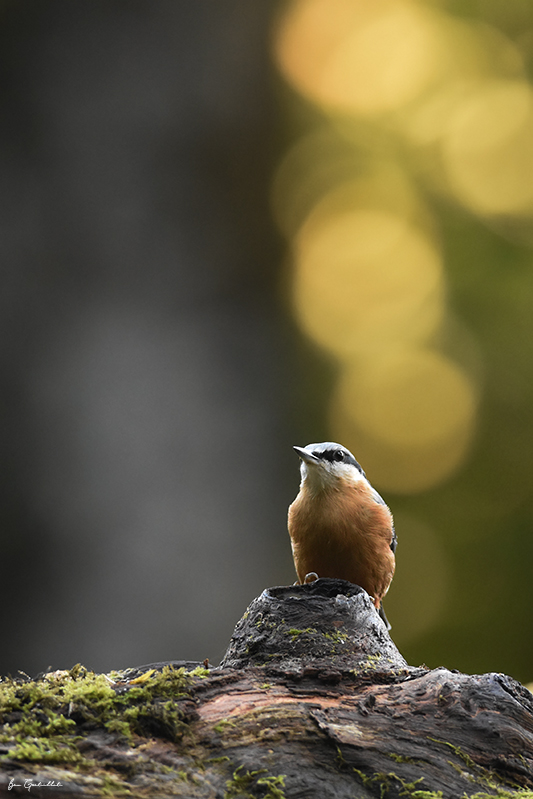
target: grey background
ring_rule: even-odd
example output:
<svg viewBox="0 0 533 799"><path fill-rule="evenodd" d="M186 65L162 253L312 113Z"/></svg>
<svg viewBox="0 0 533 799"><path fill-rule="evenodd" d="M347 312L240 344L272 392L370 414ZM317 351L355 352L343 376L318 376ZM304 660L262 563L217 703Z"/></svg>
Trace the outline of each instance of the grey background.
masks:
<svg viewBox="0 0 533 799"><path fill-rule="evenodd" d="M272 4L232 0L186 3L173 0L74 3L63 0L3 3L0 13L0 159L1 389L0 537L3 556L0 673L68 667L79 661L98 671L165 659L220 659L233 628L249 601L266 586L294 580L285 520L286 508L297 490L298 471L291 439L292 333L277 299L281 257L268 206L269 184L279 144L275 82L268 55Z"/></svg>

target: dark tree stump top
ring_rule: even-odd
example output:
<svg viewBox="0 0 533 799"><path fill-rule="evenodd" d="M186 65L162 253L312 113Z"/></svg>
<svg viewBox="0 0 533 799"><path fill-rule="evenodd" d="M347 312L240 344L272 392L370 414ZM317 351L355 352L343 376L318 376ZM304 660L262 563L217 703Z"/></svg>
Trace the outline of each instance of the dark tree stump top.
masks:
<svg viewBox="0 0 533 799"><path fill-rule="evenodd" d="M277 665L287 670L292 669L300 672L310 665L344 672L352 669L408 673L413 672L398 650L367 593L358 586L343 580L324 578L305 585L275 587L267 589L253 601L236 627L227 650L221 663L222 667L241 668L257 665Z"/></svg>

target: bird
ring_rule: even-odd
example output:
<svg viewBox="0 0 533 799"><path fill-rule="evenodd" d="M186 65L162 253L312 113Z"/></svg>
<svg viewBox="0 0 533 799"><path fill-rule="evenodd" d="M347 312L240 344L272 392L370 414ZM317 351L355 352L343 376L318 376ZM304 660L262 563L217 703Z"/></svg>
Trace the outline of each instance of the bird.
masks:
<svg viewBox="0 0 533 799"><path fill-rule="evenodd" d="M359 463L347 448L334 442L322 442L294 448L301 460L300 466L301 480L298 494L288 509L288 527L297 577L300 584L322 577L343 579L362 587L370 596L387 629L391 628L382 606L382 601L390 586L394 574L397 540L392 514L382 497L371 485Z"/></svg>

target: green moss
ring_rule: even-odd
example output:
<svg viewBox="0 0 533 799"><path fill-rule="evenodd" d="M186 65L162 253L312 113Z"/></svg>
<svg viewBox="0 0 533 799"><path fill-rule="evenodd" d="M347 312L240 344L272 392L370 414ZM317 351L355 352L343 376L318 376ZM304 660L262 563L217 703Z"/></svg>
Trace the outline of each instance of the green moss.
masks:
<svg viewBox="0 0 533 799"><path fill-rule="evenodd" d="M419 783L423 782L423 776L412 782L408 782L399 776L392 772L385 773L380 772L367 775L359 769L353 768L353 770L361 780L364 786L369 787L377 784L380 788L380 795L383 796L388 792L393 784L397 783L400 790L399 795L417 799L433 799L430 792L428 797L417 796L417 794L425 793L416 788ZM436 793L434 799L440 799Z"/></svg>
<svg viewBox="0 0 533 799"><path fill-rule="evenodd" d="M224 799L231 799L238 796L245 796L252 797L248 790L256 780L258 775L261 774L266 773L266 769L263 769L251 772L247 770L243 772L243 766L239 766L233 773L232 778L226 781L226 790L224 794Z"/></svg>
<svg viewBox="0 0 533 799"><path fill-rule="evenodd" d="M76 764L81 763L84 759L78 750L71 741L64 737L60 737L52 740L42 737L36 737L35 736L21 740L17 738L15 744L10 750L8 759L52 764ZM7 759L6 756L1 759Z"/></svg>
<svg viewBox="0 0 533 799"><path fill-rule="evenodd" d="M283 790L285 783L286 775L274 776L262 777L257 780L257 786L266 786L267 790L262 799L285 799L285 795Z"/></svg>
<svg viewBox="0 0 533 799"><path fill-rule="evenodd" d="M407 756L394 753L388 753L388 756L396 762L399 763L415 763L420 761L414 758Z"/></svg>
<svg viewBox="0 0 533 799"><path fill-rule="evenodd" d="M105 775L102 780L102 785L99 792L104 796L126 796L131 795L131 790L122 782L108 775Z"/></svg>
<svg viewBox="0 0 533 799"><path fill-rule="evenodd" d="M453 762L452 760L447 760L448 764L459 774L473 783L476 782L476 778L471 773L465 772L464 768L465 767Z"/></svg>
<svg viewBox="0 0 533 799"><path fill-rule="evenodd" d="M243 770L243 766L239 766L233 773L232 778L226 782L226 790L224 794L224 799L232 799L235 797L254 799L254 796L260 795L262 799L286 799L285 794L283 790L286 777L285 775L271 776L258 776L266 773L267 769L261 769L254 771ZM258 787L259 792L251 793L251 789Z"/></svg>
<svg viewBox="0 0 533 799"><path fill-rule="evenodd" d="M394 785L399 791L399 796L404 796L410 799L443 799L444 793L440 791L425 790L418 786L424 781L423 777L409 783L394 772L366 774L359 769L353 768L353 772L357 775L365 787L380 786L380 796L385 796ZM472 794L463 793L458 799L533 799L533 791L528 789L511 791L500 788L494 783L490 783L491 793L479 792ZM457 754L466 762L467 759L478 771L479 769L468 756L457 747L443 741L439 743L447 743L453 750L458 750ZM391 754L391 757L399 762L412 762L412 759ZM488 784L488 780L482 777Z"/></svg>
<svg viewBox="0 0 533 799"><path fill-rule="evenodd" d="M442 740L429 737L427 739L436 743L440 743L449 747L469 768L476 769L477 766L470 756L464 752L462 750L459 746L454 745L449 742Z"/></svg>
<svg viewBox="0 0 533 799"><path fill-rule="evenodd" d="M355 668L351 670L351 674L356 677L383 669L387 670L392 662L390 658L383 658L379 653L374 655L367 655L366 659L357 664Z"/></svg>
<svg viewBox="0 0 533 799"><path fill-rule="evenodd" d="M272 630L277 627L276 622L272 621L267 621L261 616L254 622L254 626L258 629L264 627L270 630Z"/></svg>
<svg viewBox="0 0 533 799"><path fill-rule="evenodd" d="M114 719L106 723L106 728L110 730L115 726L116 731L122 732L130 741L133 733L158 735L176 742L181 739L188 729L188 725L183 719L183 714L174 701L158 702L154 700L147 700L138 705L128 707L124 710L122 719Z"/></svg>
<svg viewBox="0 0 533 799"><path fill-rule="evenodd" d="M292 637L293 641L300 635L305 634L317 634L317 629L309 627L305 629L299 630L301 629L292 628L288 630L288 634Z"/></svg>
<svg viewBox="0 0 533 799"><path fill-rule="evenodd" d="M533 792L529 790L507 791L500 790L496 794L478 793L469 795L463 794L462 799L533 799ZM409 795L413 799L443 799L443 791L434 791L416 790Z"/></svg>
<svg viewBox="0 0 533 799"><path fill-rule="evenodd" d="M208 678L210 673L208 669L200 666L187 673L191 677L197 677L203 679Z"/></svg>
<svg viewBox="0 0 533 799"><path fill-rule="evenodd" d="M495 795L494 793L488 794L483 792L470 795L464 799L533 799L533 791L527 789L514 791L508 791L499 789Z"/></svg>
<svg viewBox="0 0 533 799"><path fill-rule="evenodd" d="M428 737L428 739L448 747L466 766L473 774L466 774L462 768L452 761L448 760L449 765L472 782L488 787L495 793L487 794L482 792L477 794L472 794L472 799L485 799L486 796L496 796L502 799L507 799L507 797L523 797L523 794L512 792L510 793L501 787L501 780L498 775L473 761L471 757L458 746L443 740Z"/></svg>
<svg viewBox="0 0 533 799"><path fill-rule="evenodd" d="M342 769L344 767L348 765L339 746L337 744L336 749L335 763L338 769Z"/></svg>
<svg viewBox="0 0 533 799"><path fill-rule="evenodd" d="M236 725L235 723L229 720L224 718L219 721L213 728L216 732L220 734L224 732L227 727L235 727Z"/></svg>
<svg viewBox="0 0 533 799"><path fill-rule="evenodd" d="M76 745L80 738L79 732L99 728L120 734L129 740L137 733L143 734L146 730L174 740L181 738L187 728L175 699L185 697L195 678L204 678L206 669L197 669L193 672L166 666L159 672L152 670L129 682L115 671L113 678L91 672L78 664L69 671L52 672L41 679L24 681L7 679L0 682L0 741L9 745L9 752L0 759L11 759L50 763L79 763L84 760Z"/></svg>

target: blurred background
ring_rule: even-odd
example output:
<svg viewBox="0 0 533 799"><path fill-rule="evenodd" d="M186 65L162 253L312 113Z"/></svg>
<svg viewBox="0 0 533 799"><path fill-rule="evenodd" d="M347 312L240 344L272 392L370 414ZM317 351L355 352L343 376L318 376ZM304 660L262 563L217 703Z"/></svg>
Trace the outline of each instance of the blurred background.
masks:
<svg viewBox="0 0 533 799"><path fill-rule="evenodd" d="M77 4L62 0L5 0L0 6L0 146L1 390L0 537L3 557L0 673L70 667L77 662L100 671L168 659L219 660L244 609L265 587L294 581L285 513L299 486L298 462L291 445L336 439L350 448L393 510L398 534L397 573L385 604L395 642L409 662L476 672L503 671L525 682L533 679L533 29L533 6L526 0L293 0L274 3L113 0Z"/></svg>

